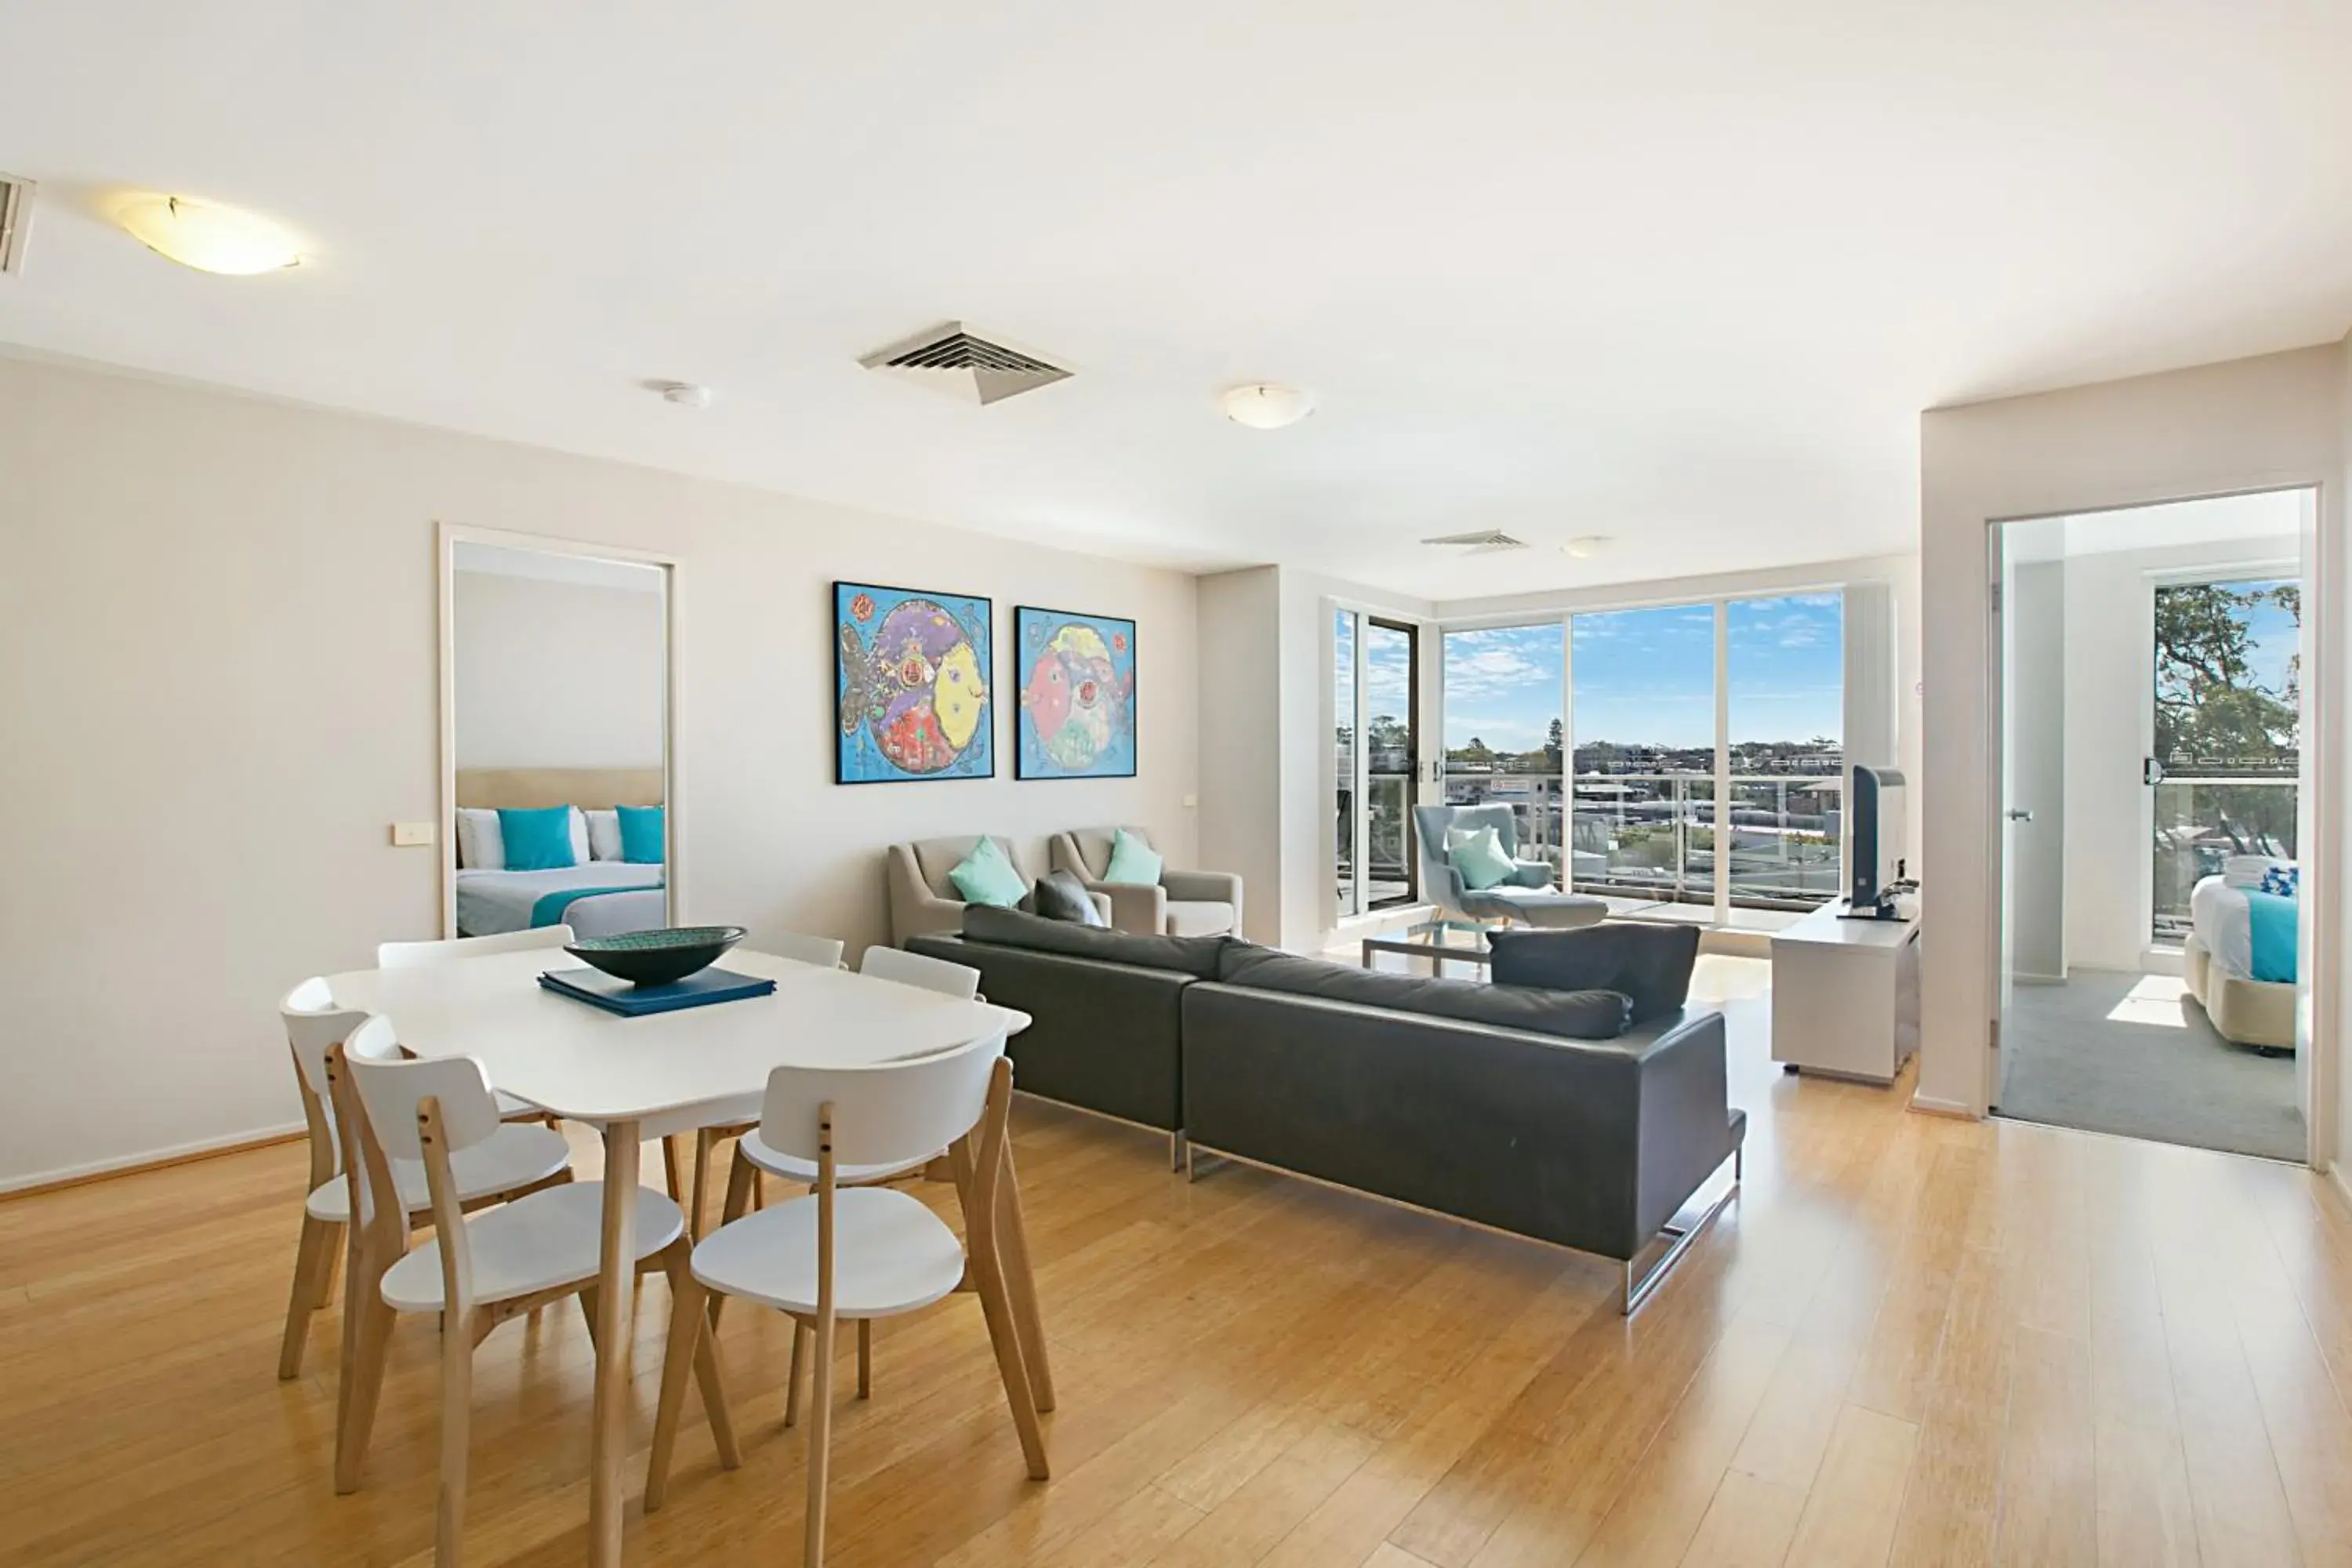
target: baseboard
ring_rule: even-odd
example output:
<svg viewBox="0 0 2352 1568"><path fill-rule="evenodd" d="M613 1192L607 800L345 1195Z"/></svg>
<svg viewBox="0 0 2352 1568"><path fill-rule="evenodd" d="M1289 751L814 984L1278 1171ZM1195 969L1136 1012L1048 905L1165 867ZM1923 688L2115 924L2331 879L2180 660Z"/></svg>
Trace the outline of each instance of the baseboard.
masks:
<svg viewBox="0 0 2352 1568"><path fill-rule="evenodd" d="M1915 1092L1910 1100L1908 1110L1916 1113L1974 1121L1981 1119L1977 1111L1966 1104L1946 1100Z"/></svg>
<svg viewBox="0 0 2352 1568"><path fill-rule="evenodd" d="M299 1122L73 1166L0 1179L0 1198L21 1197L148 1170L235 1153L256 1148L289 1142L305 1136L306 1125Z"/></svg>

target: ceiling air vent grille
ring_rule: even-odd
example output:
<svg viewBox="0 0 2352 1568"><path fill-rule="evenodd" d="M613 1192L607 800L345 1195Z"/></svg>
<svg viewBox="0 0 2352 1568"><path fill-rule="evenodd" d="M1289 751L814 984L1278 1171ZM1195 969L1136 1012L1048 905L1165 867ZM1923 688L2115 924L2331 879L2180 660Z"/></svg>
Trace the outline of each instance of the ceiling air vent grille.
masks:
<svg viewBox="0 0 2352 1568"><path fill-rule="evenodd" d="M951 321L864 356L860 364L965 401L985 405L1069 378L1072 372L1035 354L968 331L962 322Z"/></svg>
<svg viewBox="0 0 2352 1568"><path fill-rule="evenodd" d="M0 173L0 273L14 274L21 271L24 248L30 224L32 199L36 189L35 183Z"/></svg>
<svg viewBox="0 0 2352 1568"><path fill-rule="evenodd" d="M1461 548L1466 555L1479 555L1528 549L1528 542L1497 530L1482 530L1423 539L1421 542L1431 546Z"/></svg>

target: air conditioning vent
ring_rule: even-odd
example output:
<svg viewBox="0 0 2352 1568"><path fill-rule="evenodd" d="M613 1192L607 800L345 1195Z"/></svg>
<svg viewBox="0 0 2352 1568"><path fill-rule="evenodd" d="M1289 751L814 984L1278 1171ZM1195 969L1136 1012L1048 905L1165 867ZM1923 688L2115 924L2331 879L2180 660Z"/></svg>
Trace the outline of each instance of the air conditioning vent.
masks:
<svg viewBox="0 0 2352 1568"><path fill-rule="evenodd" d="M963 323L952 321L862 357L862 365L982 406L1069 378L1073 372L1035 354L968 331Z"/></svg>
<svg viewBox="0 0 2352 1568"><path fill-rule="evenodd" d="M15 274L21 271L24 249L30 225L32 201L36 189L33 182L0 173L0 274Z"/></svg>
<svg viewBox="0 0 2352 1568"><path fill-rule="evenodd" d="M1484 530L1423 539L1421 542L1430 546L1460 548L1467 555L1479 555L1528 549L1528 542L1497 530Z"/></svg>

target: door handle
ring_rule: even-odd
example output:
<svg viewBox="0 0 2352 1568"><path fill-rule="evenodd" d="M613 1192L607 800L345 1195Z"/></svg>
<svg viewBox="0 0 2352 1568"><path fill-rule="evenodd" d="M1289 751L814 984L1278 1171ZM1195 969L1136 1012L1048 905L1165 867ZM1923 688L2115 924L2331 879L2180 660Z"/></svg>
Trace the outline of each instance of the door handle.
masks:
<svg viewBox="0 0 2352 1568"><path fill-rule="evenodd" d="M2004 813L2009 820L2015 823L2027 824L2034 820L2032 809L2010 808Z"/></svg>
<svg viewBox="0 0 2352 1568"><path fill-rule="evenodd" d="M2143 772L2143 784L2152 786L2161 784L2166 776L2164 765L2158 759L2151 755L2144 758Z"/></svg>

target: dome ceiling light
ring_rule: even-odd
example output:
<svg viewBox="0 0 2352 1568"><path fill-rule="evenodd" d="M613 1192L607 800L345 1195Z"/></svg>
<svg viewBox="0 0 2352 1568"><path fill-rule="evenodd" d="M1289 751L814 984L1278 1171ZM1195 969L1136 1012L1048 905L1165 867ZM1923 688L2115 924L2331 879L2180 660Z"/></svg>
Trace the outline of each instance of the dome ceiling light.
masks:
<svg viewBox="0 0 2352 1568"><path fill-rule="evenodd" d="M1222 394L1221 405L1227 417L1247 427L1268 430L1285 427L1307 416L1316 406L1313 395L1301 388L1276 384L1264 383L1236 386Z"/></svg>
<svg viewBox="0 0 2352 1568"><path fill-rule="evenodd" d="M221 275L252 276L298 266L302 257L292 237L272 222L230 207L171 195L137 197L117 210L117 220L127 232L165 258L196 269Z"/></svg>

